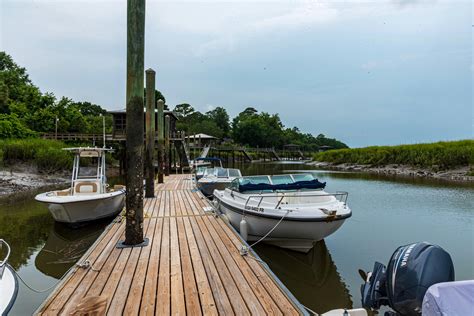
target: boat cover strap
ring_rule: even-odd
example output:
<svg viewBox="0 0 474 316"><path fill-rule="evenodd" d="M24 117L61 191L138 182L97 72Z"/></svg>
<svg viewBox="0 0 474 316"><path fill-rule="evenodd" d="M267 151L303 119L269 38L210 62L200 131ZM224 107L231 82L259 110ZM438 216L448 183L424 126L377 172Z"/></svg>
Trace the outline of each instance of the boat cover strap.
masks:
<svg viewBox="0 0 474 316"><path fill-rule="evenodd" d="M312 189L321 189L325 188L327 182L320 182L316 179L311 180L303 181L297 181L293 183L279 184L272 184L262 183L252 184L254 183L239 184L239 192L254 191L260 191L269 190L273 191L282 190L289 190Z"/></svg>

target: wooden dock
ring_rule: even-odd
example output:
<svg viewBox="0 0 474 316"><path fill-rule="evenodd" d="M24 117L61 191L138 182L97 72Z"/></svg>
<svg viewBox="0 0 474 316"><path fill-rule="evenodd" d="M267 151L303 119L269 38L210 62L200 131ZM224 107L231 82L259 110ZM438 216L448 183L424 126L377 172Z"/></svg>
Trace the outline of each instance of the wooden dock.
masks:
<svg viewBox="0 0 474 316"><path fill-rule="evenodd" d="M151 242L147 247L116 249L116 243L124 238L125 222L119 217L109 226L79 262L84 263L87 259L91 264L90 268L74 267L39 308L37 314L52 315L61 314L68 315L76 311L84 299L95 297L106 298L106 310L108 315L155 315L246 314L264 315L305 314L304 309L263 263L251 255L241 256L239 252L242 242L237 233L222 220L205 211L210 205L194 188L190 175L173 175L165 178L165 183L156 185L156 198L145 199L145 211L144 232Z"/></svg>

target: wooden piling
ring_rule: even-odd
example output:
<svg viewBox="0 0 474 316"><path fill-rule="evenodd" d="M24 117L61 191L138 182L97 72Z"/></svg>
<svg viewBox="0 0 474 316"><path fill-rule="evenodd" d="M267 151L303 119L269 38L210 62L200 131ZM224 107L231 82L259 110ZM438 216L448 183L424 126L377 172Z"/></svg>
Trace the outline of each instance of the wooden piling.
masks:
<svg viewBox="0 0 474 316"><path fill-rule="evenodd" d="M170 146L170 117L166 115L165 120L165 126L164 130L165 136L164 134L165 146L165 175L169 177L171 164L170 163L170 153L171 155Z"/></svg>
<svg viewBox="0 0 474 316"><path fill-rule="evenodd" d="M157 103L157 107L158 111L157 110L158 130L158 183L163 183L164 179L165 158L164 145L164 101L160 99Z"/></svg>
<svg viewBox="0 0 474 316"><path fill-rule="evenodd" d="M129 245L141 244L143 241L143 146L144 141L143 136L144 125L143 127L143 106L144 102L143 98L144 82L144 41L145 19L145 0L127 0L127 69L126 102L127 121L126 128L126 159L127 163L126 180L126 220L125 239L124 244Z"/></svg>
<svg viewBox="0 0 474 316"><path fill-rule="evenodd" d="M146 176L146 180L145 197L154 197L154 180L155 176L154 167L155 127L155 71L152 69L147 69L146 72L146 154L145 158Z"/></svg>

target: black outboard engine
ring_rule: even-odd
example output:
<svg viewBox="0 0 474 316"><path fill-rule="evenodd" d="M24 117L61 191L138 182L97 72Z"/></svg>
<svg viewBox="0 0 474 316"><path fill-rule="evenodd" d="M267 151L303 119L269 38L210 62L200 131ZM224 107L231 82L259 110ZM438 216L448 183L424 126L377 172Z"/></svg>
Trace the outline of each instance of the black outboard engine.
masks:
<svg viewBox="0 0 474 316"><path fill-rule="evenodd" d="M430 244L426 242L420 242L399 247L391 257L387 268L379 262L375 262L373 271L366 274L360 270L359 271L365 280L365 284L361 285L362 305L365 309L377 310L383 305L387 305L395 311L395 315L421 315L422 301L427 290L431 285L442 282L454 281L454 268L453 263L449 254L439 246Z"/></svg>

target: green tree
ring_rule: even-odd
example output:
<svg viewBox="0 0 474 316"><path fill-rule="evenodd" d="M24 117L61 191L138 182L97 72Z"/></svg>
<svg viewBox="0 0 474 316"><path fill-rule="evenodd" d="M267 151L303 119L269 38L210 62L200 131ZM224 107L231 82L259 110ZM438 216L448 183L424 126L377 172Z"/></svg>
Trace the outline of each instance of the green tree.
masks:
<svg viewBox="0 0 474 316"><path fill-rule="evenodd" d="M196 111L195 110L190 104L186 103L182 103L175 106L174 111L179 119L183 119L192 114Z"/></svg>
<svg viewBox="0 0 474 316"><path fill-rule="evenodd" d="M229 136L230 130L231 129L229 121L230 120L226 110L222 107L216 107L216 108L206 113L207 117L213 121L220 130L218 134L222 134L225 138L225 136Z"/></svg>
<svg viewBox="0 0 474 316"><path fill-rule="evenodd" d="M24 125L15 114L0 114L0 139L17 138L24 138L36 136L34 132L26 127Z"/></svg>

